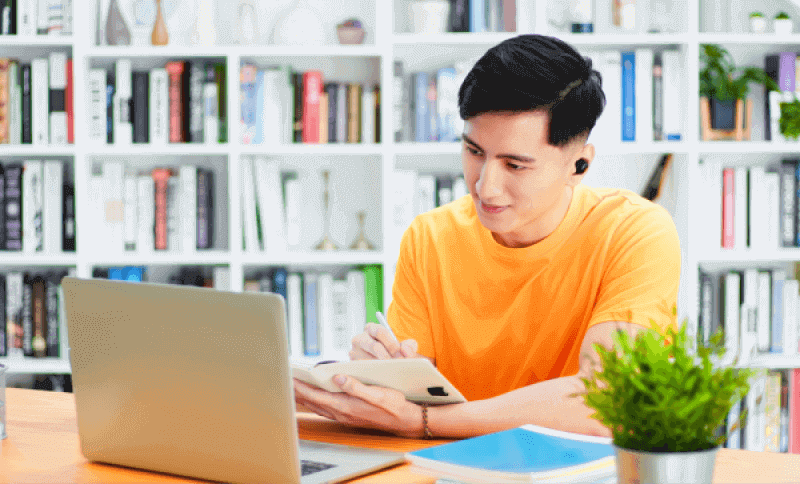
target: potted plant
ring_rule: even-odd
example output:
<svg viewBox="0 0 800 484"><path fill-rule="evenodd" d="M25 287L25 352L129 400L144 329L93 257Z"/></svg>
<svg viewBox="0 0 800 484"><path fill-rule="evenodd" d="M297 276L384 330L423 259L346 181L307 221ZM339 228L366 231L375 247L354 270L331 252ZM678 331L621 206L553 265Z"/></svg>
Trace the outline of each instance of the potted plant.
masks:
<svg viewBox="0 0 800 484"><path fill-rule="evenodd" d="M797 141L800 136L800 100L796 98L791 102L780 102L780 110L779 129L781 134L788 140L792 140Z"/></svg>
<svg viewBox="0 0 800 484"><path fill-rule="evenodd" d="M759 11L755 11L749 14L751 31L754 33L764 33L766 30L766 20L763 14Z"/></svg>
<svg viewBox="0 0 800 484"><path fill-rule="evenodd" d="M711 483L716 453L727 438L727 432L722 432L731 408L748 393L752 370L718 366L725 352L720 331L712 336L710 345L695 345L684 322L679 331L673 326L662 332L654 325L654 330L641 332L634 339L626 331L618 331L614 336L615 350L606 350L602 345L595 345L600 358L599 365L591 376L582 380L586 388L582 394L587 405L595 411L594 417L610 429L617 460L618 484L646 482ZM729 430L736 429L745 417L746 410Z"/></svg>
<svg viewBox="0 0 800 484"><path fill-rule="evenodd" d="M713 129L723 129L732 130L735 126L735 109L737 99L746 100L749 90L749 83L757 83L765 85L769 89L778 89L777 84L761 68L753 67L740 68L736 67L731 54L721 46L714 44L702 44L700 53L701 69L699 75L699 86L700 96L709 100L710 109L711 125Z"/></svg>
<svg viewBox="0 0 800 484"><path fill-rule="evenodd" d="M781 11L775 16L774 21L774 30L775 34L782 35L790 35L793 30L793 24L791 19L786 12Z"/></svg>

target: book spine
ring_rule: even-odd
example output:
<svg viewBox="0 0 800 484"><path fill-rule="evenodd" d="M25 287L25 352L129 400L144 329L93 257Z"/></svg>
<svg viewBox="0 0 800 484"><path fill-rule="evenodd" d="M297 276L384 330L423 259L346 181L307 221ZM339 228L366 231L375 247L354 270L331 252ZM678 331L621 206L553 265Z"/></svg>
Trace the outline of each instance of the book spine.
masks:
<svg viewBox="0 0 800 484"><path fill-rule="evenodd" d="M63 251L76 252L76 232L75 203L74 182L67 177L63 177L64 182L62 186L63 200L63 206L62 210L63 218L62 241L62 247Z"/></svg>
<svg viewBox="0 0 800 484"><path fill-rule="evenodd" d="M304 103L303 86L303 73L292 72L291 76L292 80L293 108L292 124L293 142L298 143L303 141L303 107Z"/></svg>
<svg viewBox="0 0 800 484"><path fill-rule="evenodd" d="M166 205L167 249L174 252L183 250L181 233L182 231L180 218L182 210L182 205L181 201L182 195L181 185L179 180L180 176L171 176L167 183L167 201Z"/></svg>
<svg viewBox="0 0 800 484"><path fill-rule="evenodd" d="M219 63L214 65L215 75L215 81L217 85L218 103L217 111L219 118L219 133L217 138L219 143L227 143L228 137L228 125L227 102L226 67L224 63Z"/></svg>
<svg viewBox="0 0 800 484"><path fill-rule="evenodd" d="M107 72L106 83L105 82L106 90L105 96L106 106L105 110L106 120L106 142L111 145L114 141L114 113L115 109L114 104L116 86L113 72Z"/></svg>
<svg viewBox="0 0 800 484"><path fill-rule="evenodd" d="M24 357L33 357L33 348L32 344L33 336L33 306L32 283L31 279L28 274L23 275L22 296L22 308L21 312L22 320L22 348Z"/></svg>
<svg viewBox="0 0 800 484"><path fill-rule="evenodd" d="M31 97L33 144L42 145L48 144L49 138L49 97L48 60L43 58L32 59L32 95Z"/></svg>
<svg viewBox="0 0 800 484"><path fill-rule="evenodd" d="M636 84L635 65L635 52L621 52L622 72L622 141L636 141L636 95L635 90Z"/></svg>
<svg viewBox="0 0 800 484"><path fill-rule="evenodd" d="M171 174L170 170L165 168L158 168L153 170L152 175L154 182L155 207L154 214L154 246L155 250L167 250L167 197L168 185Z"/></svg>
<svg viewBox="0 0 800 484"><path fill-rule="evenodd" d="M348 298L349 284L343 280L332 280L330 295L331 329L329 333L331 337L331 341L328 346L331 359L341 360L345 360L349 359L349 352L352 340L360 331L355 331L354 325L349 313Z"/></svg>
<svg viewBox="0 0 800 484"><path fill-rule="evenodd" d="M21 78L22 100L22 144L32 144L33 137L32 120L32 64L21 64Z"/></svg>
<svg viewBox="0 0 800 484"><path fill-rule="evenodd" d="M170 109L169 86L169 79L166 69L162 68L155 68L150 71L149 88L149 120L148 124L149 132L149 143L154 144L163 145L168 143L170 139Z"/></svg>
<svg viewBox="0 0 800 484"><path fill-rule="evenodd" d="M219 107L218 94L214 64L205 64L205 80L203 86L203 142L207 144L215 144L218 142L219 130L219 115L218 111Z"/></svg>
<svg viewBox="0 0 800 484"><path fill-rule="evenodd" d="M375 136L373 141L376 143L380 143L382 134L381 109L381 89L379 85L375 85L373 88L374 110L373 116L374 122L374 130Z"/></svg>
<svg viewBox="0 0 800 484"><path fill-rule="evenodd" d="M635 50L635 85L636 121L637 125L635 129L636 135L636 140L642 142L649 142L654 140L653 125L653 78L654 54L652 49L645 48Z"/></svg>
<svg viewBox="0 0 800 484"><path fill-rule="evenodd" d="M241 107L240 130L240 139L243 144L252 144L256 136L256 108L257 86L256 84L258 72L256 66L250 64L246 64L241 66L240 75L240 91Z"/></svg>
<svg viewBox="0 0 800 484"><path fill-rule="evenodd" d="M124 232L124 243L123 247L125 251L135 251L139 248L137 247L138 229L138 187L136 173L130 172L125 173L123 181L124 199L124 218L123 222Z"/></svg>
<svg viewBox="0 0 800 484"><path fill-rule="evenodd" d="M771 307L771 274L767 271L758 271L758 278L757 301L757 347L759 352L765 353L770 351L770 333Z"/></svg>
<svg viewBox="0 0 800 484"><path fill-rule="evenodd" d="M287 308L288 331L290 354L293 357L304 356L304 344L303 323L304 313L303 290L304 286L302 274L300 273L287 274L286 285L287 294L286 298Z"/></svg>
<svg viewBox="0 0 800 484"><path fill-rule="evenodd" d="M318 275L311 273L306 273L303 280L304 286L304 324L304 352L305 356L320 356L319 336L317 298L317 285Z"/></svg>
<svg viewBox="0 0 800 484"><path fill-rule="evenodd" d="M5 249L12 251L21 251L23 247L22 232L22 219L23 215L22 196L23 163L10 163L5 165L4 169L5 189L5 211L6 215L5 224Z"/></svg>
<svg viewBox="0 0 800 484"><path fill-rule="evenodd" d="M8 355L23 356L23 341L24 333L22 315L23 304L24 278L23 273L15 271L7 273L6 278L6 310Z"/></svg>
<svg viewBox="0 0 800 484"><path fill-rule="evenodd" d="M437 106L439 134L438 139L443 142L454 142L458 141L460 137L460 133L456 131L456 121L459 117L459 110L457 102L459 85L456 80L456 72L455 68L443 68L438 71L437 90L438 88L437 98L438 102Z"/></svg>
<svg viewBox="0 0 800 484"><path fill-rule="evenodd" d="M738 355L739 349L740 316L741 284L741 275L736 272L730 272L725 276L724 291L724 343L729 359Z"/></svg>
<svg viewBox="0 0 800 484"><path fill-rule="evenodd" d="M328 139L328 121L329 101L327 92L323 90L320 95L319 112L319 132L318 143L327 143Z"/></svg>
<svg viewBox="0 0 800 484"><path fill-rule="evenodd" d="M65 102L65 108L67 119L67 143L74 144L74 90L73 67L73 59L69 58L66 62L66 79Z"/></svg>
<svg viewBox="0 0 800 484"><path fill-rule="evenodd" d="M485 32L487 29L486 20L486 6L485 2L490 0L469 0L469 12L470 18L469 27L469 31L475 33Z"/></svg>
<svg viewBox="0 0 800 484"><path fill-rule="evenodd" d="M780 52L779 57L778 76L777 83L780 91L785 92L794 92L796 88L796 82L795 75L796 71L795 67L797 52Z"/></svg>
<svg viewBox="0 0 800 484"><path fill-rule="evenodd" d="M0 320L2 320L2 324L0 324L0 357L4 357L7 356L8 340L8 330L11 330L10 322L7 317L6 277L0 273ZM0 232L2 232L2 228L0 225Z"/></svg>
<svg viewBox="0 0 800 484"><path fill-rule="evenodd" d="M204 74L202 62L192 60L189 64L189 137L191 143L203 143L203 137L204 121L203 114L204 109L203 90L203 84Z"/></svg>
<svg viewBox="0 0 800 484"><path fill-rule="evenodd" d="M453 0L451 3L451 8L449 26L449 31L454 32L470 32L470 12L469 8L470 0ZM402 92L397 90L396 90L393 92Z"/></svg>
<svg viewBox="0 0 800 484"><path fill-rule="evenodd" d="M663 139L670 141L680 141L683 137L683 117L681 107L683 103L681 83L684 72L680 53L675 51L662 51L663 89L663 100L662 104L663 122Z"/></svg>
<svg viewBox="0 0 800 484"><path fill-rule="evenodd" d="M383 305L382 272L382 267L378 265L367 265L363 269L365 284L365 291L366 317L371 320L377 311L384 312Z"/></svg>
<svg viewBox="0 0 800 484"><path fill-rule="evenodd" d="M438 102L437 97L438 93L437 88L437 77L433 74L428 75L428 84L425 98L428 105L427 112L427 119L428 127L427 131L428 137L427 141L439 141L439 134L440 128L438 124L438 118L437 114L438 108Z"/></svg>
<svg viewBox="0 0 800 484"><path fill-rule="evenodd" d="M767 376L765 387L765 446L764 450L768 452L780 452L779 442L780 434L780 406L781 377L779 373L770 372Z"/></svg>
<svg viewBox="0 0 800 484"><path fill-rule="evenodd" d="M9 86L10 90L9 95L10 116L9 125L10 130L9 137L10 144L18 145L22 143L21 132L22 134L22 96L20 80L20 66L18 61L12 60L9 65Z"/></svg>
<svg viewBox="0 0 800 484"><path fill-rule="evenodd" d="M45 282L42 277L37 276L32 279L32 311L33 331L31 345L34 357L43 357L47 356L46 324L45 287Z"/></svg>
<svg viewBox="0 0 800 484"><path fill-rule="evenodd" d="M734 236L734 174L734 169L726 167L723 171L723 178L722 182L723 186L722 215L722 247L726 249L733 249L735 241Z"/></svg>
<svg viewBox="0 0 800 484"><path fill-rule="evenodd" d="M308 71L303 73L302 78L303 101L302 116L302 141L305 143L316 143L320 142L319 135L320 111L320 102L322 87L322 75L321 71Z"/></svg>
<svg viewBox="0 0 800 484"><path fill-rule="evenodd" d="M88 81L89 89L90 117L89 124L89 136L92 141L105 143L107 139L106 126L106 88L107 76L104 69L89 69Z"/></svg>
<svg viewBox="0 0 800 484"><path fill-rule="evenodd" d="M138 225L137 246L137 250L141 252L149 252L155 249L154 235L155 227L155 187L154 176L138 176L137 183Z"/></svg>
<svg viewBox="0 0 800 484"><path fill-rule="evenodd" d="M287 177L283 181L284 194L285 198L284 202L286 226L286 236L287 246L292 249L296 249L300 245L301 239L301 222L300 207L302 203L301 194L301 182L296 178Z"/></svg>
<svg viewBox="0 0 800 484"><path fill-rule="evenodd" d="M192 252L198 247L197 231L197 186L198 180L197 167L193 165L185 164L179 168L180 192L180 197L176 200L180 205L179 210L181 247L184 252Z"/></svg>
<svg viewBox="0 0 800 484"><path fill-rule="evenodd" d="M43 179L44 187L44 201L43 205L44 213L43 225L44 235L44 251L49 254L53 254L62 252L62 224L64 219L63 214L63 176L64 170L62 161L58 160L46 160L44 163L44 175Z"/></svg>
<svg viewBox="0 0 800 484"><path fill-rule="evenodd" d="M179 143L185 141L185 134L183 128L184 104L183 80L185 63L181 61L171 61L166 64L166 69L168 76L169 122L169 143Z"/></svg>
<svg viewBox="0 0 800 484"><path fill-rule="evenodd" d="M772 126L771 120L775 113L772 112L770 100L770 90L765 88L765 106L764 113L765 117L764 132L764 139L769 142L774 135L777 140L778 133L772 133L771 124ZM778 54L772 54L765 56L765 66L764 71L767 76L777 83L780 63Z"/></svg>
<svg viewBox="0 0 800 484"><path fill-rule="evenodd" d="M415 103L414 101L415 110L415 142L427 142L430 137L428 130L429 128L428 115L429 117L427 98L426 98L428 83L428 74L424 72L414 74L415 83L414 87Z"/></svg>
<svg viewBox="0 0 800 484"><path fill-rule="evenodd" d="M253 136L251 140L251 144L262 144L264 141L264 121L265 89L265 70L256 70L255 87L255 98L253 106L254 127L253 132Z"/></svg>
<svg viewBox="0 0 800 484"><path fill-rule="evenodd" d="M338 83L325 83L325 90L327 94L328 104L328 117L327 121L328 125L327 131L328 135L327 142L332 143L336 142L337 127L338 91Z"/></svg>
<svg viewBox="0 0 800 484"><path fill-rule="evenodd" d="M64 28L64 7L63 0L45 0L47 3L47 31L48 35L61 35Z"/></svg>
<svg viewBox="0 0 800 484"><path fill-rule="evenodd" d="M114 136L114 142L118 144L130 145L133 141L132 111L133 83L132 66L130 59L118 59L115 65L115 85L113 122Z"/></svg>
<svg viewBox="0 0 800 484"><path fill-rule="evenodd" d="M796 181L796 162L785 160L780 164L781 180L780 186L781 200L781 243L782 247L794 247L795 243L795 234L796 230L795 225Z"/></svg>
<svg viewBox="0 0 800 484"><path fill-rule="evenodd" d="M375 93L366 87L362 92L361 101L361 120L362 142L366 144L375 143L375 119L374 115L375 97Z"/></svg>
<svg viewBox="0 0 800 484"><path fill-rule="evenodd" d="M0 4L0 35L13 35L14 33L12 29L12 17L13 19L12 10L12 0L3 0Z"/></svg>
<svg viewBox="0 0 800 484"><path fill-rule="evenodd" d="M800 369L795 368L787 370L789 382L788 384L790 395L788 399L789 414L788 449L789 453L800 454Z"/></svg>
<svg viewBox="0 0 800 484"><path fill-rule="evenodd" d="M6 232L5 228L6 224L5 181L5 170L3 164L0 162L0 251L5 249L6 245ZM0 311L0 319L4 318L4 313Z"/></svg>
<svg viewBox="0 0 800 484"><path fill-rule="evenodd" d="M18 0L17 9L17 19L18 35L28 37L36 36L36 7L35 0Z"/></svg>
<svg viewBox="0 0 800 484"><path fill-rule="evenodd" d="M198 169L197 178L197 249L210 249L212 246L212 222L213 212L211 200L212 200L212 183L213 171L204 169Z"/></svg>
<svg viewBox="0 0 800 484"><path fill-rule="evenodd" d="M66 72L67 57L65 52L51 52L49 55L49 140L50 144L55 144L62 145L67 143L66 89L67 85Z"/></svg>
<svg viewBox="0 0 800 484"><path fill-rule="evenodd" d="M9 94L11 89L9 72L10 64L10 59L6 58L0 58L0 144L8 144L10 136L10 111Z"/></svg>
<svg viewBox="0 0 800 484"><path fill-rule="evenodd" d="M43 195L44 190L43 181L43 168L41 160L28 160L24 162L23 181L23 193L22 197L23 209L23 250L27 252L39 252L43 251L44 240L43 239Z"/></svg>
<svg viewBox="0 0 800 484"><path fill-rule="evenodd" d="M336 143L343 143L347 142L348 122L348 86L344 83L338 83L337 91L336 110Z"/></svg>
<svg viewBox="0 0 800 484"><path fill-rule="evenodd" d="M748 245L748 222L747 218L749 213L748 206L748 181L749 171L747 167L743 166L737 166L734 170L734 247L738 249L745 249Z"/></svg>
<svg viewBox="0 0 800 484"><path fill-rule="evenodd" d="M317 322L319 338L318 344L321 354L324 359L339 359L335 354L333 329L334 329L332 298L332 293L333 279L331 274L327 273L322 273L317 278Z"/></svg>
<svg viewBox="0 0 800 484"><path fill-rule="evenodd" d="M133 79L133 143L148 143L150 138L149 121L150 108L149 105L150 101L149 72L137 71L132 73Z"/></svg>

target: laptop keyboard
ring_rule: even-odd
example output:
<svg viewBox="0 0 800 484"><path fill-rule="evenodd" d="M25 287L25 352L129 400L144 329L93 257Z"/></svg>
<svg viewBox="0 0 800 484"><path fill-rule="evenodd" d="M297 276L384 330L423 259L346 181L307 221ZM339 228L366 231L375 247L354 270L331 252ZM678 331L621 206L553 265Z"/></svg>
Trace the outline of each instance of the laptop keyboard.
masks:
<svg viewBox="0 0 800 484"><path fill-rule="evenodd" d="M336 467L337 465L318 462L302 459L301 462L301 475L304 476Z"/></svg>

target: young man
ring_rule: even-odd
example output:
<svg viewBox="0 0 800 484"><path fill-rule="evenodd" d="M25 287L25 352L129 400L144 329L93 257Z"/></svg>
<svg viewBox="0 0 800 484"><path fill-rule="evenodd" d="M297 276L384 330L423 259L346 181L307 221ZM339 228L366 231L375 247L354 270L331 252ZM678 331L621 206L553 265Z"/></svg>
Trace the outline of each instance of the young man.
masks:
<svg viewBox="0 0 800 484"><path fill-rule="evenodd" d="M469 437L530 423L577 433L610 436L609 430L589 416L593 413L575 393L585 390L579 377L589 375L598 360L593 344L613 348L613 333L619 329L634 333L651 327L651 320L663 328L673 323L680 273L680 242L671 216L662 208L626 190L589 188L579 183L595 157L594 146L585 143L605 103L600 76L589 62L563 41L539 35L521 35L491 48L470 71L459 91L460 114L466 122L463 137L463 171L470 195L417 217L403 236L387 320L403 344L397 344L383 327L371 324L354 340L350 358L428 357L469 401L465 403L427 408L407 401L398 391L363 385L349 377L337 382L346 393L330 393L295 380L296 401L321 415L357 426L387 430L403 436Z"/></svg>

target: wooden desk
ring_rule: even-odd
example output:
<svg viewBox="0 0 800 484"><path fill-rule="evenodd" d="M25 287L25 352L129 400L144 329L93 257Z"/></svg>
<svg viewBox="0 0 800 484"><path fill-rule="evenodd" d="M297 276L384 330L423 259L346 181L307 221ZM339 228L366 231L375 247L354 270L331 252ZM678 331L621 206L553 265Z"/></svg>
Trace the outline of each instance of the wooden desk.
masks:
<svg viewBox="0 0 800 484"><path fill-rule="evenodd" d="M80 453L73 394L16 389L6 389L7 403L7 437L0 447L0 483L128 482L206 482L88 462ZM723 449L718 454L714 478L716 483L777 483L800 482L800 455L795 455ZM403 439L379 432L353 429L311 414L298 414L300 438L400 451L409 451L444 442ZM395 467L350 482L361 484L389 483L432 484L436 478L414 472L409 464Z"/></svg>

